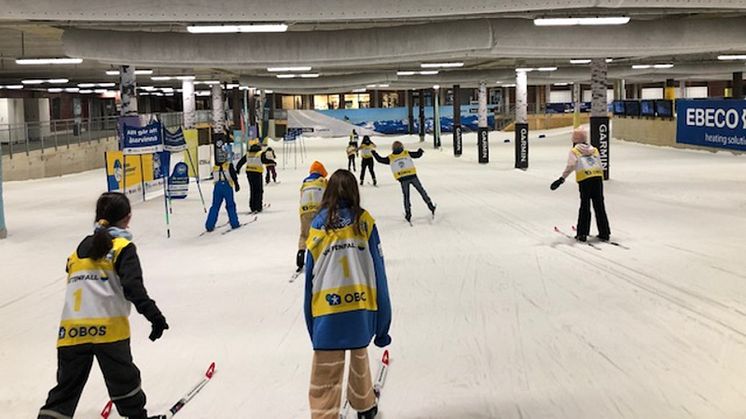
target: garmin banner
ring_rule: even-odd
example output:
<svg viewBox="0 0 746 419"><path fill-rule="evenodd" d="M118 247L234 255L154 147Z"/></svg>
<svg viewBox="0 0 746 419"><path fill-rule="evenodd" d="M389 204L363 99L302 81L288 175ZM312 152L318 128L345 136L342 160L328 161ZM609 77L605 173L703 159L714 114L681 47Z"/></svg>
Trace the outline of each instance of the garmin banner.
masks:
<svg viewBox="0 0 746 419"><path fill-rule="evenodd" d="M478 163L483 164L489 163L489 149L488 136L489 132L487 127L480 127L478 130Z"/></svg>
<svg viewBox="0 0 746 419"><path fill-rule="evenodd" d="M171 152L180 152L186 150L187 146L183 131L180 126L177 131L173 133L164 127L163 134L163 140L164 150Z"/></svg>
<svg viewBox="0 0 746 419"><path fill-rule="evenodd" d="M178 162L175 166L171 175L168 180L168 185L169 197L172 199L182 199L186 198L188 194L189 184L188 168L187 164L183 162Z"/></svg>
<svg viewBox="0 0 746 419"><path fill-rule="evenodd" d="M459 157L461 156L463 151L462 136L462 129L460 125L454 125L453 132L453 142L454 156Z"/></svg>
<svg viewBox="0 0 746 419"><path fill-rule="evenodd" d="M746 102L741 100L676 100L677 128L676 143L742 151L746 151Z"/></svg>
<svg viewBox="0 0 746 419"><path fill-rule="evenodd" d="M529 132L529 125L525 123L515 123L515 168L520 169L527 169L529 161L528 158L528 152L529 142L528 138Z"/></svg>
<svg viewBox="0 0 746 419"><path fill-rule="evenodd" d="M162 128L160 122L156 121L142 127L131 127L126 124L123 125L123 149L124 154L148 154L158 152L163 150Z"/></svg>
<svg viewBox="0 0 746 419"><path fill-rule="evenodd" d="M592 116L590 119L590 126L591 144L598 149L604 173L604 180L609 180L609 161L610 130L609 119L607 116Z"/></svg>

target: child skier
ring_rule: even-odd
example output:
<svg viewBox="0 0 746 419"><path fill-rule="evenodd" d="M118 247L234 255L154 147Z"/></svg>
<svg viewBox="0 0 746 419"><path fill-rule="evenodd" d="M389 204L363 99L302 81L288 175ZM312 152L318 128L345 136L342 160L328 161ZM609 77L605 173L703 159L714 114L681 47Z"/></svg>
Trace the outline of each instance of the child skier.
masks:
<svg viewBox="0 0 746 419"><path fill-rule="evenodd" d="M250 189L250 208L252 215L263 211L263 181L262 176L265 164L273 163L265 157L261 147L258 143L250 146L248 152L237 162L237 171L240 171L242 166L246 163L246 173Z"/></svg>
<svg viewBox="0 0 746 419"><path fill-rule="evenodd" d="M392 342L388 333L391 321L391 310L384 264L377 228L371 215L360 207L360 198L355 176L348 171L338 170L331 176L317 215L313 220L307 244L308 248L304 310L308 330L314 351L309 393L309 400L312 419L339 418L346 351L351 351L348 379L347 398L352 408L358 411L358 419L374 419L378 410L370 372L367 349L372 339L376 346L385 347Z"/></svg>
<svg viewBox="0 0 746 419"><path fill-rule="evenodd" d="M595 213L599 239L607 242L610 238L610 230L604 203L603 186L603 171L598 150L587 143L587 132L583 130L575 130L572 134L573 148L569 151L567 165L561 177L551 184L550 189L556 190L574 170L579 188L581 201L578 218L576 239L582 242L586 241L590 231L591 213L591 201Z"/></svg>
<svg viewBox="0 0 746 419"><path fill-rule="evenodd" d="M374 170L374 160L372 152L377 146L371 141L369 136L365 135L363 138L362 143L359 149L361 156L361 166L360 185L363 185L365 176L366 168L368 169L371 175L373 181L373 185L376 186L377 184L376 176Z"/></svg>
<svg viewBox="0 0 746 419"><path fill-rule="evenodd" d="M309 176L304 179L300 191L300 220L301 228L296 261L297 268L296 273L300 273L304 266L304 262L306 246L306 241L308 237L310 226L320 204L327 185L327 172L322 163L315 161L310 167Z"/></svg>
<svg viewBox="0 0 746 419"><path fill-rule="evenodd" d="M420 194L434 217L436 206L431 200L421 183L416 173L416 169L413 160L421 157L425 151L420 148L416 151L411 152L404 150L403 145L399 140L392 143L392 153L387 157L382 157L374 150L371 152L378 163L389 165L396 180L400 182L402 188L406 221L411 222L410 186L413 186Z"/></svg>
<svg viewBox="0 0 746 419"><path fill-rule="evenodd" d="M94 233L84 238L67 261L67 290L57 341L58 366L56 386L50 391L45 404L39 411L38 419L72 418L87 380L95 357L102 373L109 395L120 415L133 419L147 419L146 396L141 387L140 371L133 362L130 345L130 327L128 319L132 304L152 324L152 330L149 337L151 341L158 340L169 326L156 304L148 295L143 283L142 271L132 236L127 230L131 217L130 202L124 194L111 192L100 195L96 205L96 223Z"/></svg>
<svg viewBox="0 0 746 419"><path fill-rule="evenodd" d="M272 147L267 147L264 153L264 157L270 162L265 164L267 172L265 178L265 183L269 185L271 176L273 182L277 184L276 159L276 155Z"/></svg>
<svg viewBox="0 0 746 419"><path fill-rule="evenodd" d="M355 162L358 151L358 146L356 141L354 142L351 140L348 144L346 151L348 158L348 171L356 171Z"/></svg>
<svg viewBox="0 0 746 419"><path fill-rule="evenodd" d="M217 162L213 169L213 173L214 185L212 202L205 225L206 231L210 232L214 230L218 217L218 213L224 199L226 204L226 209L231 227L235 229L240 226L236 210L234 195L234 188L236 192L240 191L240 187L238 181L237 173L231 161L230 154L226 153L228 157L225 162Z"/></svg>

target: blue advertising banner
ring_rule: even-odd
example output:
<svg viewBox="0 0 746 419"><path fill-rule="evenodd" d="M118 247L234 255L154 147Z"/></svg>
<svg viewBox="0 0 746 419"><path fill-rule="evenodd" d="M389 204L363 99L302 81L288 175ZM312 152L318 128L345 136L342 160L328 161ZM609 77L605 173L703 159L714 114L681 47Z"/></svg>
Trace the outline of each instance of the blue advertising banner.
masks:
<svg viewBox="0 0 746 419"><path fill-rule="evenodd" d="M180 162L175 165L172 175L168 178L168 185L169 197L172 199L182 199L186 198L188 194L189 184L188 168L187 164L183 162Z"/></svg>
<svg viewBox="0 0 746 419"><path fill-rule="evenodd" d="M164 150L170 152L180 152L186 150L187 144L181 127L179 127L177 131L172 133L168 129L164 128L163 133L164 135L163 140Z"/></svg>
<svg viewBox="0 0 746 419"><path fill-rule="evenodd" d="M123 152L126 154L148 154L161 151L163 150L163 146L162 131L160 122L156 121L142 127L131 127L125 124L123 127Z"/></svg>
<svg viewBox="0 0 746 419"><path fill-rule="evenodd" d="M676 100L677 124L677 143L734 150L746 151L746 101L740 100Z"/></svg>

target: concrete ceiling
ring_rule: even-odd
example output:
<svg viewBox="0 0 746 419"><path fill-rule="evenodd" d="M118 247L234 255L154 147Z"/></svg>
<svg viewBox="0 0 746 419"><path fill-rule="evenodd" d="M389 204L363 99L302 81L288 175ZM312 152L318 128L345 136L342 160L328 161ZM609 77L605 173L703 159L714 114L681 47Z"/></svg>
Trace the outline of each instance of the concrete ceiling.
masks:
<svg viewBox="0 0 746 419"><path fill-rule="evenodd" d="M16 83L24 78L71 78L71 83L116 81L116 76L105 76L104 71L122 63L155 70L156 74L196 74L200 79L239 80L253 86L291 92L344 91L372 84L387 84L392 88L415 88L449 84L476 85L479 81L511 83L516 67L558 66L560 70L550 73L529 73L530 84L589 80L589 67L569 64L569 58L613 57L608 77L640 82L679 78L701 80L730 78L730 73L746 68L742 62L726 63L716 61L718 53L746 52L746 2L739 0L708 1L686 0L540 0L512 1L502 0L362 1L340 2L328 0L277 0L269 2L231 0L197 1L102 0L95 2L68 0L44 1L0 0L0 84ZM288 33L260 34L192 35L184 30L192 22L283 22L291 25ZM630 24L612 27L535 27L531 20L538 16L594 16L598 15L630 15ZM322 76L314 79L278 79L265 70L270 65L309 65ZM443 70L436 76L396 76L396 70L418 70L421 62L464 61L463 69ZM14 58L65 56L84 58L83 64L72 66L17 66ZM652 64L661 62L676 64L672 70L631 70L632 63ZM147 76L139 76L140 84L153 84Z"/></svg>

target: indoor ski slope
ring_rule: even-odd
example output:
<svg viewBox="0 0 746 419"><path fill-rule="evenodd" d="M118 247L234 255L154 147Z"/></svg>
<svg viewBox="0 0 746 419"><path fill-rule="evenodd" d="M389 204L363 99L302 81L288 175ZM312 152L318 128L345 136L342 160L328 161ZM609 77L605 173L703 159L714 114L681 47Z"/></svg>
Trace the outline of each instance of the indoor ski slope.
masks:
<svg viewBox="0 0 746 419"><path fill-rule="evenodd" d="M474 133L465 136L465 156L453 158L450 133L443 136L443 152L406 137L409 147L422 146L427 152L417 163L420 177L439 209L434 224L419 196L413 195L414 228L404 222L400 190L387 167L377 166L379 188L363 187L363 204L377 220L383 245L393 308L391 367L381 403L382 418L521 418L611 419L616 418L745 418L746 406L746 157L653 147L616 141L611 144L612 180L604 185L613 238L631 249L602 245L600 250L574 243L553 231L555 225L569 233L576 218L578 195L573 179L552 193L548 185L561 174L570 144L567 129L547 132L546 140L532 135L529 171L513 170L513 145L502 142L513 134L491 133L491 164L477 165ZM206 219L193 184L188 201L175 203L170 241L165 235L162 199L136 205L131 226L144 268L146 285L172 326L157 343L148 341L149 324L133 310L133 354L141 372L151 414L163 412L195 383L213 359L219 367L214 379L177 417L184 418L308 418L307 393L312 353L302 314L303 281L287 282L293 270L299 227L297 205L299 184L313 158L323 161L331 171L346 165L345 139L308 140L309 160L297 169L279 167L280 184L266 187L264 200L272 205L255 223L227 235L215 234L198 237ZM106 186L103 170L58 178L5 184L5 194L9 239L0 242L0 417L33 418L56 379L55 336L62 306L65 258L91 229L95 199ZM75 416L94 419L107 399L100 373L95 366ZM247 181L242 173L239 211L248 212ZM386 151L393 138L373 138ZM378 359L382 350L371 346L371 359ZM203 183L207 197L211 184Z"/></svg>

